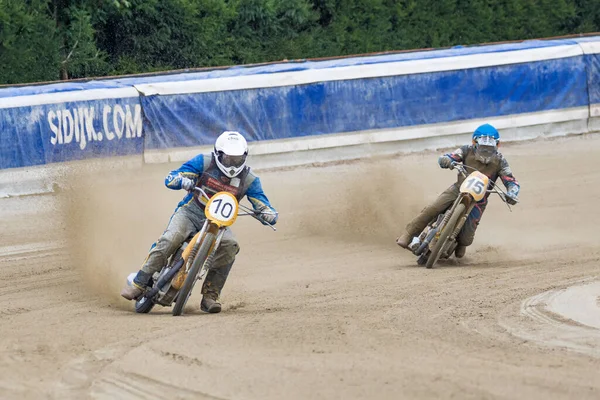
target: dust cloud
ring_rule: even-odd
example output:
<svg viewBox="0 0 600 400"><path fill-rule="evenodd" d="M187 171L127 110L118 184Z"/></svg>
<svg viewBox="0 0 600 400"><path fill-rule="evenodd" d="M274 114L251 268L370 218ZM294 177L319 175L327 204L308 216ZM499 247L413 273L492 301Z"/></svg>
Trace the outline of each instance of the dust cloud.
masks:
<svg viewBox="0 0 600 400"><path fill-rule="evenodd" d="M65 238L75 269L81 272L84 283L89 289L112 303L126 305L118 296L128 274L140 268L151 245L165 229L171 214L184 193L166 189L163 184L164 175L178 165L159 165L128 169L121 169L111 165L105 168L102 162L89 163L62 172L59 185L64 188L57 196L62 210ZM280 213L277 236L319 240L324 237L335 241L371 243L387 247L395 246L394 241L409 220L423 207L425 200L422 182L427 173L405 164L400 160L387 159L345 163L324 168L300 168L281 171L258 171L266 193ZM274 237L262 233L254 220L242 220L232 227L242 245L260 240L269 241Z"/></svg>
<svg viewBox="0 0 600 400"><path fill-rule="evenodd" d="M323 178L330 182L324 185L319 182L312 188L310 179L300 183L299 193L309 193L310 198L306 200L305 211L291 221L299 234L305 236L328 237L345 241L354 241L374 243L380 243L387 246L402 232L406 224L424 205L424 191L409 173L408 175L390 160L383 161L368 161L361 164L353 164L334 168ZM320 190L316 193L313 188L318 186Z"/></svg>
<svg viewBox="0 0 600 400"><path fill-rule="evenodd" d="M125 304L119 296L120 288L125 284L127 275L138 270L142 264L147 250L165 228L168 218L176 203L161 203L161 198L158 194L161 180L154 181L151 169L144 169L145 174L150 173L150 179L142 177L142 170L120 170L116 168L109 168L97 174L98 166L90 163L87 167L64 171L59 184L63 188L57 195L59 205L63 219L65 240L75 269L81 273L84 284L92 291L114 304Z"/></svg>

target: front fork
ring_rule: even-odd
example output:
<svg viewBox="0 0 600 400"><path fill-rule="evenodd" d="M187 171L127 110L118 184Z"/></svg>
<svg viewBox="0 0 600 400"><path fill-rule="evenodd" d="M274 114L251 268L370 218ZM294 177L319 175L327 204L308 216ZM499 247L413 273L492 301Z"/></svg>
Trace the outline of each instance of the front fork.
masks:
<svg viewBox="0 0 600 400"><path fill-rule="evenodd" d="M218 233L212 248L198 276L198 280L201 280L205 276L207 272L212 266L216 252L220 245L223 236L226 229L219 229Z"/></svg>
<svg viewBox="0 0 600 400"><path fill-rule="evenodd" d="M224 233L224 229L220 229L217 225L211 223L206 219L202 228L193 238L183 253L182 257L185 263L185 267L181 269L173 280L172 288L173 287L178 290L182 287L187 277L188 273L201 246L207 232L213 232L217 236L208 257L199 274L198 279L202 279L208 269L212 263L213 259L222 239Z"/></svg>
<svg viewBox="0 0 600 400"><path fill-rule="evenodd" d="M465 194L461 194L462 199L461 201L466 205L466 210L463 216L459 219L453 232L449 238L451 240L456 240L461 230L476 204L473 198L469 195ZM457 203L458 204L461 202Z"/></svg>
<svg viewBox="0 0 600 400"><path fill-rule="evenodd" d="M449 210L447 210L441 223L437 226L435 237L431 241L428 248L432 248L436 243L442 231L446 226L457 206L462 203L466 205L466 210L464 214L458 221L452 233L448 238L449 241L455 241L459 234L466 221L472 210L475 205L474 199L469 195L465 193L460 193Z"/></svg>

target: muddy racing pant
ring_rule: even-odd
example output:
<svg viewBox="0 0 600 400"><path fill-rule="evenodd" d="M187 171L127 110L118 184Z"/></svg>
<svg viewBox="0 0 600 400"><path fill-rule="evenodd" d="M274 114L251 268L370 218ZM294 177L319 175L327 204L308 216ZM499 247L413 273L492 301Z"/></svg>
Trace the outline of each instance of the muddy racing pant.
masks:
<svg viewBox="0 0 600 400"><path fill-rule="evenodd" d="M202 228L205 220L204 211L194 200L187 204L178 208L171 218L166 229L157 241L153 244L141 270L133 281L141 287L147 286L152 275L166 265L168 257L172 255L190 235L194 234ZM214 262L206 276L202 290L202 294L212 294L215 299L219 296L239 250L239 245L230 229L226 228L219 247L216 252Z"/></svg>
<svg viewBox="0 0 600 400"><path fill-rule="evenodd" d="M439 196L434 202L423 209L420 214L411 221L406 227L406 231L412 236L418 236L429 223L453 204L459 194L459 188L456 183L444 191ZM471 245L474 239L476 230L480 221L482 215L487 205L487 198L485 198L476 204L469 215L457 239L459 245L467 246Z"/></svg>

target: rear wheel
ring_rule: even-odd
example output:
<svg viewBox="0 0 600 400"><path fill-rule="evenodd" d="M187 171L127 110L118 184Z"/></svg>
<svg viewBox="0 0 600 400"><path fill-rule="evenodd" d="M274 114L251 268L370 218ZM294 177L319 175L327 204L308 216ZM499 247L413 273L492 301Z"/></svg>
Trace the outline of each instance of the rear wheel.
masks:
<svg viewBox="0 0 600 400"><path fill-rule="evenodd" d="M427 261L426 266L428 268L432 268L434 264L438 261L441 255L442 250L445 248L447 240L450 235L454 230L459 219L464 213L466 209L466 207L462 202L456 206L453 213L445 227L443 229L438 240Z"/></svg>
<svg viewBox="0 0 600 400"><path fill-rule="evenodd" d="M417 264L421 266L426 264L427 260L428 259L426 255L423 254L419 256L417 260Z"/></svg>
<svg viewBox="0 0 600 400"><path fill-rule="evenodd" d="M216 238L215 234L207 232L201 245L197 255L194 260L191 268L182 287L177 295L177 298L172 313L173 316L178 316L183 314L183 310L187 301L196 282L199 273L207 258Z"/></svg>
<svg viewBox="0 0 600 400"><path fill-rule="evenodd" d="M153 299L149 299L145 297L143 297L135 302L135 309L136 313L149 313L155 304L154 300Z"/></svg>

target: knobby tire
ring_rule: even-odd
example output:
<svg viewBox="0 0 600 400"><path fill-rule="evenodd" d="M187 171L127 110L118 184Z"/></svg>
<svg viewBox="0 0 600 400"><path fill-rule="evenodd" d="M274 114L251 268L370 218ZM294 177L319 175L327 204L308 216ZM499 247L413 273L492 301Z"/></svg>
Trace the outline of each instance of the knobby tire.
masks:
<svg viewBox="0 0 600 400"><path fill-rule="evenodd" d="M437 242L428 259L426 264L426 268L432 268L434 264L438 261L441 255L441 251L444 249L447 240L450 235L454 230L459 219L464 213L466 209L466 205L462 203L457 205L450 219L446 225L443 229Z"/></svg>
<svg viewBox="0 0 600 400"><path fill-rule="evenodd" d="M191 268L182 287L177 295L177 298L172 313L173 316L178 316L182 315L189 296L196 282L200 270L204 264L215 241L216 237L214 233L207 232L201 245L197 255L194 260Z"/></svg>

